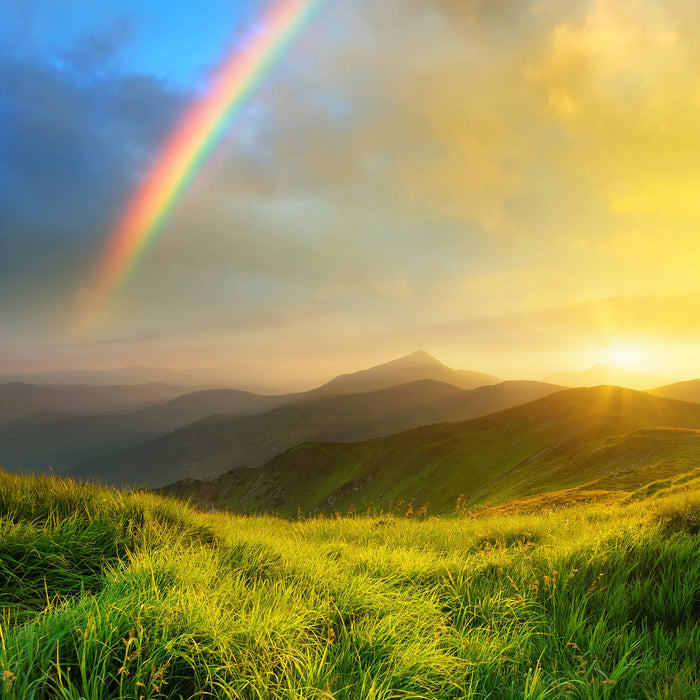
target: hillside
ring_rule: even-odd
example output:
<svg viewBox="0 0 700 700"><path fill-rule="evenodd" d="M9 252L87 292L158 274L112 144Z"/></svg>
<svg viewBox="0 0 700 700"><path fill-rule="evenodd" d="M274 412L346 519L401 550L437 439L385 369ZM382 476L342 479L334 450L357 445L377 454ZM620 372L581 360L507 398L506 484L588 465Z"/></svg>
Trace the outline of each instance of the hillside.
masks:
<svg viewBox="0 0 700 700"><path fill-rule="evenodd" d="M668 398L693 402L700 403L700 379L683 381L656 387L656 388L648 390L648 393Z"/></svg>
<svg viewBox="0 0 700 700"><path fill-rule="evenodd" d="M362 393L425 379L447 383L463 389L472 389L480 386L499 383L501 379L491 375L465 370L455 370L448 367L425 351L418 351L411 354L371 368L338 376L314 391L318 394L347 393Z"/></svg>
<svg viewBox="0 0 700 700"><path fill-rule="evenodd" d="M443 700L583 700L688 700L698 698L700 635L700 496L698 480L672 483L636 504L568 506L557 493L541 499L536 513L494 516L457 510L442 518L387 513L295 520L202 513L177 502L142 493L125 493L46 477L22 478L0 472L0 646L1 696L7 700L104 700L108 698L231 698L373 700L432 698Z"/></svg>
<svg viewBox="0 0 700 700"><path fill-rule="evenodd" d="M96 477L103 483L161 485L186 477L212 477L241 465L256 467L283 451L308 440L354 441L382 435L429 423L461 420L518 404L557 391L559 387L533 382L512 382L466 391L445 383L423 380L368 393L316 397L283 406L256 416L213 416L180 429L170 434L124 451L91 459L70 470L71 476L83 478Z"/></svg>
<svg viewBox="0 0 700 700"><path fill-rule="evenodd" d="M582 371L567 371L555 373L545 377L543 381L570 387L589 387L603 385L613 385L638 390L646 390L668 383L668 379L659 376L641 373L605 364L599 364Z"/></svg>
<svg viewBox="0 0 700 700"><path fill-rule="evenodd" d="M308 512L363 509L371 503L382 509L398 501L415 503L417 507L428 502L436 513L450 509L459 495L473 505L549 491L576 488L603 478L616 478L632 490L655 479L689 471L697 466L700 450L700 405L665 399L615 386L565 390L530 403L462 423L429 425L381 438L348 444L306 443L282 453L258 469L238 469L217 479L216 483L182 482L167 488L166 492L242 511Z"/></svg>

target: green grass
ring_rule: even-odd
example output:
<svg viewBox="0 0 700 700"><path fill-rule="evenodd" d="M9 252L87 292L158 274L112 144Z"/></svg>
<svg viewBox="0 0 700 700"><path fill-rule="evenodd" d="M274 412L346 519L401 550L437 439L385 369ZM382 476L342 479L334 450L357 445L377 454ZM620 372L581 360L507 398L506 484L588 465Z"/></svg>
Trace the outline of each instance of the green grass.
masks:
<svg viewBox="0 0 700 700"><path fill-rule="evenodd" d="M625 506L594 504L548 509L544 500L537 513L477 516L462 511L450 517L398 517L388 514L298 520L199 513L185 505L149 494L125 494L46 477L19 477L0 473L0 691L2 698L67 698L199 698L383 700L416 698L570 699L687 699L700 697L700 497L693 480L663 486L669 493L639 494Z"/></svg>

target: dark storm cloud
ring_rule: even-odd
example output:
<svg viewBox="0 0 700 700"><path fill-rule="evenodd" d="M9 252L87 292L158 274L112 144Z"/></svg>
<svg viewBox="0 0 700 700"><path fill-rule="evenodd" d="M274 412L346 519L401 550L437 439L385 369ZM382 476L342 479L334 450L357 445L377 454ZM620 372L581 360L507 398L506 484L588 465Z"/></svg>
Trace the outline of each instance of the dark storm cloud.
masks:
<svg viewBox="0 0 700 700"><path fill-rule="evenodd" d="M179 116L185 103L184 96L175 93L154 77L133 75L123 76L76 70L76 63L67 69L63 64L6 58L0 62L0 132L4 136L0 142L0 289L7 291L29 270L47 273L46 267L56 271L53 282L74 272L73 264L99 247L105 232L138 178L148 166L160 143ZM111 49L106 45L85 47L81 59L85 66L109 55Z"/></svg>

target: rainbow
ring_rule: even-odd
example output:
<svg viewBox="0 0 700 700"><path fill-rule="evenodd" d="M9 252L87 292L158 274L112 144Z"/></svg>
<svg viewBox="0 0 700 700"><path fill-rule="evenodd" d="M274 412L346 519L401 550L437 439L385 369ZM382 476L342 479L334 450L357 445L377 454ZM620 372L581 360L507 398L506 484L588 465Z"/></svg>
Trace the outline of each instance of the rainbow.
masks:
<svg viewBox="0 0 700 700"><path fill-rule="evenodd" d="M93 325L111 299L125 282L147 249L155 240L169 214L218 141L230 121L245 103L246 99L309 20L313 12L324 0L272 0L259 20L259 29L223 63L213 77L210 90L189 108L158 154L149 173L131 198L125 210L108 236L107 244L94 271L92 280L82 298L82 325Z"/></svg>

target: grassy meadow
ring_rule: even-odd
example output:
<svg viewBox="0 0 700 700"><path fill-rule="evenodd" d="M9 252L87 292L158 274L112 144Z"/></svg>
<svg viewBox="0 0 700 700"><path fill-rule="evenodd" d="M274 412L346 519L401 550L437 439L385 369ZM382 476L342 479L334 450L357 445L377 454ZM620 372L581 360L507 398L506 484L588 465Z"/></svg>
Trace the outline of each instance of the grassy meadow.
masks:
<svg viewBox="0 0 700 700"><path fill-rule="evenodd" d="M551 507L543 496L523 514L516 503L479 514L457 506L452 516L438 517L408 512L290 520L199 512L177 501L146 493L124 493L45 476L24 477L0 473L0 689L3 699L203 698L380 700L418 698L490 698L494 699L619 698L680 700L700 697L700 497L696 478L675 477L614 502Z"/></svg>

